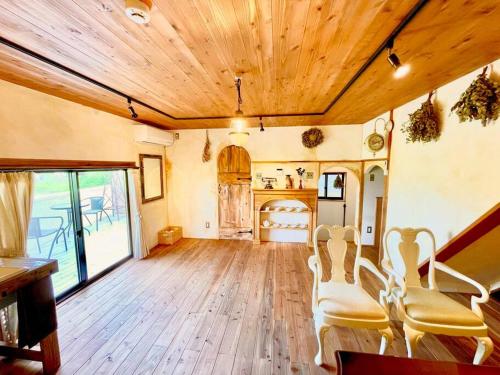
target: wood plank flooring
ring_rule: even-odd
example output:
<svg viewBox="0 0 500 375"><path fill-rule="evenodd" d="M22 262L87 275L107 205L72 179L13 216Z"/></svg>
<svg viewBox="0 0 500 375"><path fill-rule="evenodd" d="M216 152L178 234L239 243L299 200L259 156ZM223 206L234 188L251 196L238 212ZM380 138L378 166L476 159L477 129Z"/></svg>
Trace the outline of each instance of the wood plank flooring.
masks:
<svg viewBox="0 0 500 375"><path fill-rule="evenodd" d="M248 241L183 239L174 246L161 248L147 260L131 260L118 269L58 306L59 334L62 358L61 374L319 374L336 373L334 351L338 349L377 352L380 336L372 331L332 328L327 335L326 344L327 367L319 368L312 362L317 349L310 306L312 275L307 266L307 259L313 252L302 244L267 243L255 245ZM417 358L471 362L476 345L472 339L426 335L417 349ZM486 364L500 366L499 303L493 300L483 309L497 348ZM41 374L41 366L34 362L3 359L0 363L0 374ZM401 323L394 322L395 341L389 351L389 355L406 356ZM380 284L368 274L363 272L364 285L374 294ZM468 304L466 296L454 295L457 300ZM346 263L352 265L352 250ZM374 251L367 247L365 255Z"/></svg>

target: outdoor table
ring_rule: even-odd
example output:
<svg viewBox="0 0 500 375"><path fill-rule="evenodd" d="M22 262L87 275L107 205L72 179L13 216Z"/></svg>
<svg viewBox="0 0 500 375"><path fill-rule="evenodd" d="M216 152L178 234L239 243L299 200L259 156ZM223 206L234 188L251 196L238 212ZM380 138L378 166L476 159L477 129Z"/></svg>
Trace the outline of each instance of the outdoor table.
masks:
<svg viewBox="0 0 500 375"><path fill-rule="evenodd" d="M69 239L69 234L73 227L73 217L72 213L73 209L72 205L69 203L62 203L60 204L56 204L50 207L52 210L66 211L67 219L67 224L63 229L63 236L66 232ZM80 207L81 209L90 205L89 203L85 203L87 204L81 204ZM83 230L87 231L87 232L90 236L90 232L87 228L83 227Z"/></svg>

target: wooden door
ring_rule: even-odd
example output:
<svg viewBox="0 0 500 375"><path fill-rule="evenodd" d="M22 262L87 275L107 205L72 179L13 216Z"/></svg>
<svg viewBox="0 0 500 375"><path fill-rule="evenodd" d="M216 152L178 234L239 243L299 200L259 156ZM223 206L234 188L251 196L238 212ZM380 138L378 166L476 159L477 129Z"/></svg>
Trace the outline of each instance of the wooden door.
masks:
<svg viewBox="0 0 500 375"><path fill-rule="evenodd" d="M378 249L379 247L380 249L381 233L382 215L383 197L377 197L376 200L375 224L374 237L374 247Z"/></svg>
<svg viewBox="0 0 500 375"><path fill-rule="evenodd" d="M238 146L228 146L219 153L218 160L219 222L219 237L224 239L235 239L252 240L251 204L251 175L250 158L247 151L243 148Z"/></svg>

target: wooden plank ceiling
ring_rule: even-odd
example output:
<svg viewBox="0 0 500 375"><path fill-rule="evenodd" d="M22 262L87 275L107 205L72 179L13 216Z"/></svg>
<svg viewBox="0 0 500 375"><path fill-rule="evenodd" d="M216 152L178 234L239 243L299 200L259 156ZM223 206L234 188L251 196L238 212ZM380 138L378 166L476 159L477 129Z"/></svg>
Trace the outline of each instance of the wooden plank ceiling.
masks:
<svg viewBox="0 0 500 375"><path fill-rule="evenodd" d="M385 53L381 53L348 89L344 88L417 4L418 0L389 0L369 1L335 0L155 0L149 25L136 25L125 17L123 0L0 0L0 37L43 56L160 110L177 120L134 103L140 121L172 129L218 127L228 127L229 119L205 119L209 117L230 117L234 113L236 102L233 79L237 75L242 76L243 108L245 115L282 115L263 119L266 126L317 124L357 124L362 123L500 57L500 3L495 0L429 0L396 38L395 50L403 62L411 63L411 73L403 79L395 81ZM4 44L0 44L0 78L122 116L129 117L125 99ZM258 119L252 119L251 125L258 126Z"/></svg>

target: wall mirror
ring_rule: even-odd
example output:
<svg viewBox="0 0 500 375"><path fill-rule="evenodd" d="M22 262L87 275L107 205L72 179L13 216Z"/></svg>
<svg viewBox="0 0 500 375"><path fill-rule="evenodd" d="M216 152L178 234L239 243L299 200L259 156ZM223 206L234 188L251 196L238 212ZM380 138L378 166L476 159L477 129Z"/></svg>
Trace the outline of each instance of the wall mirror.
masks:
<svg viewBox="0 0 500 375"><path fill-rule="evenodd" d="M164 195L163 188L163 180L162 155L156 155L140 154L140 173L142 197L142 202L145 203L160 199L162 199Z"/></svg>

